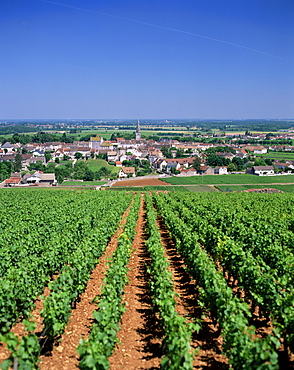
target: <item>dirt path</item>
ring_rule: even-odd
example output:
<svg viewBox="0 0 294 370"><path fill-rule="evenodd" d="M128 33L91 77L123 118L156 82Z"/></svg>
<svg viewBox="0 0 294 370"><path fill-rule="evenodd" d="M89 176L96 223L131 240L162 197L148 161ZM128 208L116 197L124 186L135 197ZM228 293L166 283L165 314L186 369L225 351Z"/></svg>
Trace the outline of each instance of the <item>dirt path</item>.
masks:
<svg viewBox="0 0 294 370"><path fill-rule="evenodd" d="M129 264L129 283L125 289L125 295L124 299L127 304L127 309L122 318L121 329L118 333L118 339L119 341L113 354L110 358L111 370L128 369L128 370L151 369L159 369L161 356L161 341L159 338L161 334L158 326L158 322L151 308L151 300L148 291L148 277L145 265L149 260L144 243L146 237L144 232L145 224L145 211L141 202L141 205L136 230L136 235L133 244L134 251Z"/></svg>
<svg viewBox="0 0 294 370"><path fill-rule="evenodd" d="M174 284L174 289L177 295L176 300L176 310L182 316L187 315L187 320L191 322L195 318L201 318L203 313L197 301L198 290L197 292L196 282L192 280L185 268L184 262L177 252L175 245L171 238L162 218L158 217L158 225L160 229L161 239L163 245L165 249L166 256L170 263L170 270L173 276ZM194 356L193 367L196 369L207 369L224 370L229 368L227 358L221 353L223 340L219 335L217 328L213 323L210 317L206 316L202 321L200 333L194 333L191 345L193 349L198 348L198 353Z"/></svg>
<svg viewBox="0 0 294 370"><path fill-rule="evenodd" d="M79 302L77 302L76 307L73 311L68 324L65 329L64 333L59 344L53 348L53 351L41 357L40 370L69 370L78 369L79 360L78 362L79 355L76 350L80 339L89 335L91 325L93 320L92 316L92 312L97 309L97 303L92 302L97 295L101 293L101 287L107 268L106 263L117 247L118 237L121 232L124 225L125 225L128 212L128 209L123 215L119 228L113 236L108 244L105 252L101 258L99 263L94 270L93 270L85 291L81 296Z"/></svg>

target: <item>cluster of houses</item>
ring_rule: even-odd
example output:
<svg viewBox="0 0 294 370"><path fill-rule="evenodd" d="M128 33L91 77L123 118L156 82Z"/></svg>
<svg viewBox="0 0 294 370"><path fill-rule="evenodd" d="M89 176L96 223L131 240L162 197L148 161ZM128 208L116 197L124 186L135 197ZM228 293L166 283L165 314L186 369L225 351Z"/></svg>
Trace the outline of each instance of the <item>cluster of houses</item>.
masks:
<svg viewBox="0 0 294 370"><path fill-rule="evenodd" d="M220 146L220 144L205 143L199 142L181 142L167 138L161 139L157 141L142 139L140 133L140 128L138 124L136 132L136 139L126 140L123 138L117 138L114 140L104 140L101 136L97 135L91 138L89 142L77 141L71 144L61 142L31 143L24 145L18 144L4 143L0 149L0 161L14 161L17 152L26 154L21 154L22 160L22 170L26 171L31 164L39 161L45 165L46 161L45 152L50 152L52 161L67 159L75 159L78 152L81 159L94 158L103 154L107 161L120 168L118 176L122 178L136 176L135 167L127 167L123 165L123 161L131 161L136 159L143 160L148 160L152 169L156 172L163 172L169 174L177 173L177 176L191 176L201 174L225 174L228 172L226 166L211 167L206 164L206 150L215 146ZM265 154L269 149L276 150L281 150L281 146L241 145L237 146L229 145L235 149L235 155L229 151L226 151L215 154L231 160L235 157L243 159L250 155L256 155ZM55 184L56 180L54 174L44 174L37 172L21 180L15 174L11 178L6 180L9 187L15 184L43 184L41 183ZM274 166L255 166L249 169L250 173L257 175L269 175L274 173ZM276 166L282 170L287 167L294 170L294 164L290 161L286 163L277 162ZM173 158L165 158L162 148L167 147ZM193 166L196 157L200 157L200 169L196 170ZM179 150L187 156L184 158L177 158L176 156ZM283 146L283 150L288 151L294 151L294 147ZM222 146L229 146L227 143Z"/></svg>
<svg viewBox="0 0 294 370"><path fill-rule="evenodd" d="M28 173L27 173L23 176L22 177L20 173L12 173L10 177L11 178L6 179L3 184L4 187L23 186L39 186L41 185L42 187L47 186L52 186L56 185L57 181L54 173L44 173L41 171L37 171L32 174Z"/></svg>

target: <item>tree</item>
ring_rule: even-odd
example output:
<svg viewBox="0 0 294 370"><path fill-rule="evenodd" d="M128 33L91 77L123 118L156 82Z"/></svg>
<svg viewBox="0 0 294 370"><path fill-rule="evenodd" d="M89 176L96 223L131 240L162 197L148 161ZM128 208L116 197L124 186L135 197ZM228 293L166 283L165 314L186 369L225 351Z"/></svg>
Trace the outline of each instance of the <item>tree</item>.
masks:
<svg viewBox="0 0 294 370"><path fill-rule="evenodd" d="M31 172L31 170L40 171L44 171L45 167L42 162L43 161L39 161L39 160L34 163L31 163L28 168Z"/></svg>
<svg viewBox="0 0 294 370"><path fill-rule="evenodd" d="M179 148L178 148L176 152L176 158L180 158L185 157L184 150L185 149Z"/></svg>
<svg viewBox="0 0 294 370"><path fill-rule="evenodd" d="M165 158L171 158L173 157L171 152L170 149L165 146L164 145L161 149L161 151L163 154Z"/></svg>
<svg viewBox="0 0 294 370"><path fill-rule="evenodd" d="M195 157L193 161L193 166L197 171L200 170L201 162L201 161L200 157Z"/></svg>
<svg viewBox="0 0 294 370"><path fill-rule="evenodd" d="M83 157L82 153L78 152L77 151L74 155L77 160L82 158Z"/></svg>
<svg viewBox="0 0 294 370"><path fill-rule="evenodd" d="M266 165L265 161L261 158L256 158L254 164L254 166L266 166Z"/></svg>
<svg viewBox="0 0 294 370"><path fill-rule="evenodd" d="M94 172L89 169L87 169L83 178L84 181L93 181L94 179Z"/></svg>
<svg viewBox="0 0 294 370"><path fill-rule="evenodd" d="M227 168L228 171L231 172L232 172L237 170L236 165L234 163L230 163Z"/></svg>
<svg viewBox="0 0 294 370"><path fill-rule="evenodd" d="M44 173L51 173L55 172L56 163L52 162L50 162L50 164L49 162L44 170Z"/></svg>
<svg viewBox="0 0 294 370"><path fill-rule="evenodd" d="M49 151L45 151L45 156L44 154L45 158L47 164L50 160L51 158L51 152Z"/></svg>
<svg viewBox="0 0 294 370"><path fill-rule="evenodd" d="M273 163L273 159L269 158L265 158L264 161L266 164L267 165L271 166Z"/></svg>
<svg viewBox="0 0 294 370"><path fill-rule="evenodd" d="M9 178L11 173L13 170L13 166L12 162L7 161L3 161L1 162L0 163L0 180L4 181L2 180Z"/></svg>
<svg viewBox="0 0 294 370"><path fill-rule="evenodd" d="M239 171L244 169L244 163L242 159L238 157L234 157L232 160L232 162L236 167L237 171L238 169Z"/></svg>
<svg viewBox="0 0 294 370"><path fill-rule="evenodd" d="M22 168L22 157L20 153L17 153L14 159L13 165L14 163L14 169L16 172L20 172Z"/></svg>
<svg viewBox="0 0 294 370"><path fill-rule="evenodd" d="M68 178L71 174L71 171L69 169L61 167L56 167L54 172L58 183L62 183L64 179L64 178Z"/></svg>

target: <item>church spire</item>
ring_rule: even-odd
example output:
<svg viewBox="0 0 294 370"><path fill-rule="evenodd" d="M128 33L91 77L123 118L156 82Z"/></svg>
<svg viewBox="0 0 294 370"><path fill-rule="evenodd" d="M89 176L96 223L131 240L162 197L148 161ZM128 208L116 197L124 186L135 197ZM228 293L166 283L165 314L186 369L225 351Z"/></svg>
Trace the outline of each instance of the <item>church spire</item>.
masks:
<svg viewBox="0 0 294 370"><path fill-rule="evenodd" d="M136 130L136 140L141 140L140 125L139 118L137 123Z"/></svg>

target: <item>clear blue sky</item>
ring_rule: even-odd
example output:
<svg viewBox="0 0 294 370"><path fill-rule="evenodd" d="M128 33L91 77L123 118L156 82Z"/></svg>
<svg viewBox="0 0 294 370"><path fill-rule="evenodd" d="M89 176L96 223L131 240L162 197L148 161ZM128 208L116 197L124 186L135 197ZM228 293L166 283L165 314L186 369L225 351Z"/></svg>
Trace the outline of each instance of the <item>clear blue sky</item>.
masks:
<svg viewBox="0 0 294 370"><path fill-rule="evenodd" d="M0 0L0 119L71 118L123 119L150 118L168 119L175 118L236 118L294 118L294 0L64 0L60 1L22 0Z"/></svg>

